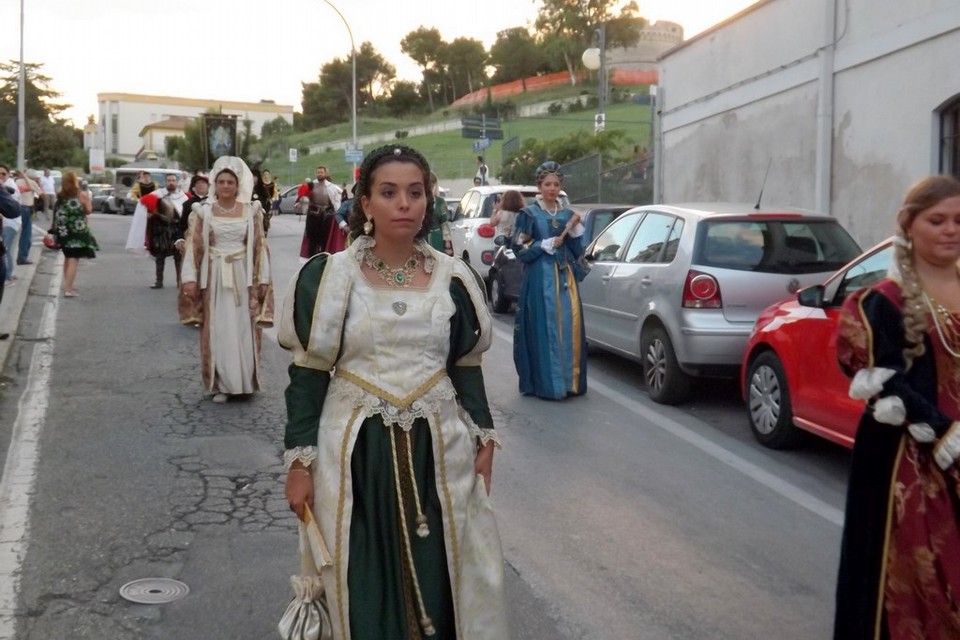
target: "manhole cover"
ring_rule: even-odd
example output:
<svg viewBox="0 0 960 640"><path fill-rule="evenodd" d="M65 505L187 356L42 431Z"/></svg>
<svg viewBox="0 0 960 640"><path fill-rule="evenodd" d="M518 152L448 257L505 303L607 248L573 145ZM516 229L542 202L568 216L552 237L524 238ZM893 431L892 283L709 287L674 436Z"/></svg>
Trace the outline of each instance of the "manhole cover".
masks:
<svg viewBox="0 0 960 640"><path fill-rule="evenodd" d="M120 588L120 595L125 599L132 602L144 604L160 604L172 602L186 596L189 592L189 587L184 583L176 580L165 578L146 578L129 582Z"/></svg>

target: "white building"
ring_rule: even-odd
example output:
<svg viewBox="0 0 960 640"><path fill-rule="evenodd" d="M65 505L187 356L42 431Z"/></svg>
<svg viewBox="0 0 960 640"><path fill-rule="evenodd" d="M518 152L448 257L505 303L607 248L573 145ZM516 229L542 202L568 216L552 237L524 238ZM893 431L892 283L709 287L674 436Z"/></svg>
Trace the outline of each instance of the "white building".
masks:
<svg viewBox="0 0 960 640"><path fill-rule="evenodd" d="M762 0L726 21L667 52L660 60L660 142L657 187L659 201L756 201L763 186L763 203L816 209L834 214L864 247L893 233L894 215L910 185L923 176L936 173L960 174L960 0Z"/></svg>
<svg viewBox="0 0 960 640"><path fill-rule="evenodd" d="M265 123L280 117L292 124L293 120L293 107L289 105L280 105L265 100L257 103L198 99L123 93L98 93L99 108L98 123L100 130L99 139L94 141L105 150L107 156L117 156L131 160L141 151L148 150L163 154L163 135L157 135L158 131L168 134L171 122L182 122L184 118L195 118L210 111L239 116L240 123L247 118L253 122L252 130L257 136ZM243 126L238 123L238 130Z"/></svg>

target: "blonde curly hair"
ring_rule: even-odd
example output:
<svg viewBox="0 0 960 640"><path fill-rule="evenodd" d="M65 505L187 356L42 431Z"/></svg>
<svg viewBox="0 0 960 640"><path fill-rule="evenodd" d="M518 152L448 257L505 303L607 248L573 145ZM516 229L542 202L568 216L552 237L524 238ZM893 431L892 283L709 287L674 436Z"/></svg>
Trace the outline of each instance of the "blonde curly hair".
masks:
<svg viewBox="0 0 960 640"><path fill-rule="evenodd" d="M906 369L910 368L915 358L922 356L925 352L924 338L929 322L923 296L923 287L915 268L912 242L909 231L917 217L923 212L946 199L960 195L960 181L950 176L937 175L927 177L914 184L909 190L897 215L897 226L895 242L895 262L901 277L901 287L903 298L903 319L906 345L903 350Z"/></svg>

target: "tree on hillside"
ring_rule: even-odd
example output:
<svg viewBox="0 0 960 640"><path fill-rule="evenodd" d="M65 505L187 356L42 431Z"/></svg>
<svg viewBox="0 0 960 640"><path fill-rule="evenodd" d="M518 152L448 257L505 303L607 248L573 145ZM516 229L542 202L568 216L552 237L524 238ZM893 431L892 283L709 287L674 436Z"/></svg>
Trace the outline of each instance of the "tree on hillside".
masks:
<svg viewBox="0 0 960 640"><path fill-rule="evenodd" d="M363 42L357 56L357 78L358 106L364 106L384 94L387 88L396 76L396 68L378 53L370 42Z"/></svg>
<svg viewBox="0 0 960 640"><path fill-rule="evenodd" d="M466 94L471 93L482 85L486 77L485 70L488 59L488 55L482 41L461 37L447 45L444 57L452 95L451 102Z"/></svg>
<svg viewBox="0 0 960 640"><path fill-rule="evenodd" d="M349 119L349 104L344 99L343 95L335 89L318 83L302 83L302 98L301 102L302 116L298 119L301 130L309 130L322 127L342 121L345 116Z"/></svg>
<svg viewBox="0 0 960 640"><path fill-rule="evenodd" d="M496 70L493 80L498 83L509 82L520 79L525 93L526 89L525 79L536 74L540 69L543 63L541 51L533 37L525 27L515 27L498 32L496 42L491 46L489 62Z"/></svg>
<svg viewBox="0 0 960 640"><path fill-rule="evenodd" d="M525 184L531 181L539 164L548 159L554 160L562 165L573 160L595 153L602 153L606 164L615 159L618 150L623 143L626 135L623 130L610 130L595 134L584 131L576 131L564 137L548 140L532 138L524 140L519 149L508 157L502 166L498 179L505 184Z"/></svg>
<svg viewBox="0 0 960 640"><path fill-rule="evenodd" d="M293 133L293 126L286 119L281 116L277 117L263 124L261 131L261 138L281 137Z"/></svg>
<svg viewBox="0 0 960 640"><path fill-rule="evenodd" d="M307 129L320 127L349 120L351 115L353 95L353 68L351 55L344 59L336 58L321 67L318 82L312 83L302 83L302 97L301 104L303 111L302 125ZM369 42L363 42L357 54L356 76L357 86L357 108L358 112L375 100L393 80L396 74L395 68L384 59Z"/></svg>
<svg viewBox="0 0 960 640"><path fill-rule="evenodd" d="M550 41L550 51L561 56L570 75L572 84L576 84L576 78L582 52L591 45L595 29L606 23L606 44L607 48L631 46L637 42L644 21L638 17L639 8L635 0L629 2L621 7L618 14L613 14L619 0L540 0L542 4L535 22L536 30L542 41Z"/></svg>
<svg viewBox="0 0 960 640"><path fill-rule="evenodd" d="M82 132L57 116L71 105L55 102L62 95L50 87L53 79L41 73L42 63L25 63L25 110L26 148L28 162L34 166L63 166L72 163L78 149L82 148ZM12 165L16 159L16 144L6 138L7 127L14 127L18 110L20 65L18 61L0 63L0 142L0 160Z"/></svg>
<svg viewBox="0 0 960 640"><path fill-rule="evenodd" d="M401 51L407 55L419 65L423 72L423 92L427 95L431 112L434 110L433 96L434 92L434 84L438 78L442 78L444 73L443 60L445 49L445 44L438 29L422 27L409 33L401 40Z"/></svg>
<svg viewBox="0 0 960 640"><path fill-rule="evenodd" d="M416 84L409 81L399 81L393 84L390 95L385 102L390 114L396 117L402 117L407 116L415 112L422 103Z"/></svg>

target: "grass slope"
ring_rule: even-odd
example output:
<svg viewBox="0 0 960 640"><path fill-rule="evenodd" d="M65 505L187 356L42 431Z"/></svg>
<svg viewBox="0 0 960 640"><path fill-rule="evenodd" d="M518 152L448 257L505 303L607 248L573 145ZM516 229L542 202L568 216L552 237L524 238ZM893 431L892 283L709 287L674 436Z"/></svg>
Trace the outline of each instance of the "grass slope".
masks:
<svg viewBox="0 0 960 640"><path fill-rule="evenodd" d="M485 153L493 175L497 173L503 158L503 143L517 136L521 142L531 138L547 140L563 137L577 131L593 132L593 109L575 112L516 119L503 123L504 140L494 140ZM458 131L406 137L401 141L424 153L441 180L469 178L475 174L477 153L472 150L473 140L463 138ZM352 165L345 162L343 150L300 156L297 164L288 163L285 149L276 150L264 164L285 186L313 176L316 165L326 165L337 183L352 183ZM625 132L625 153L635 145L650 146L649 106L628 102L607 105L607 130L621 130ZM456 109L447 109L414 120L388 119L362 119L358 121L358 135L387 131L408 130L417 125L460 117ZM300 146L350 138L352 133L351 123L347 122L319 130L290 135L289 145ZM516 97L517 104L549 101L580 94L583 87L568 87ZM368 145L365 151L370 151L374 146Z"/></svg>

